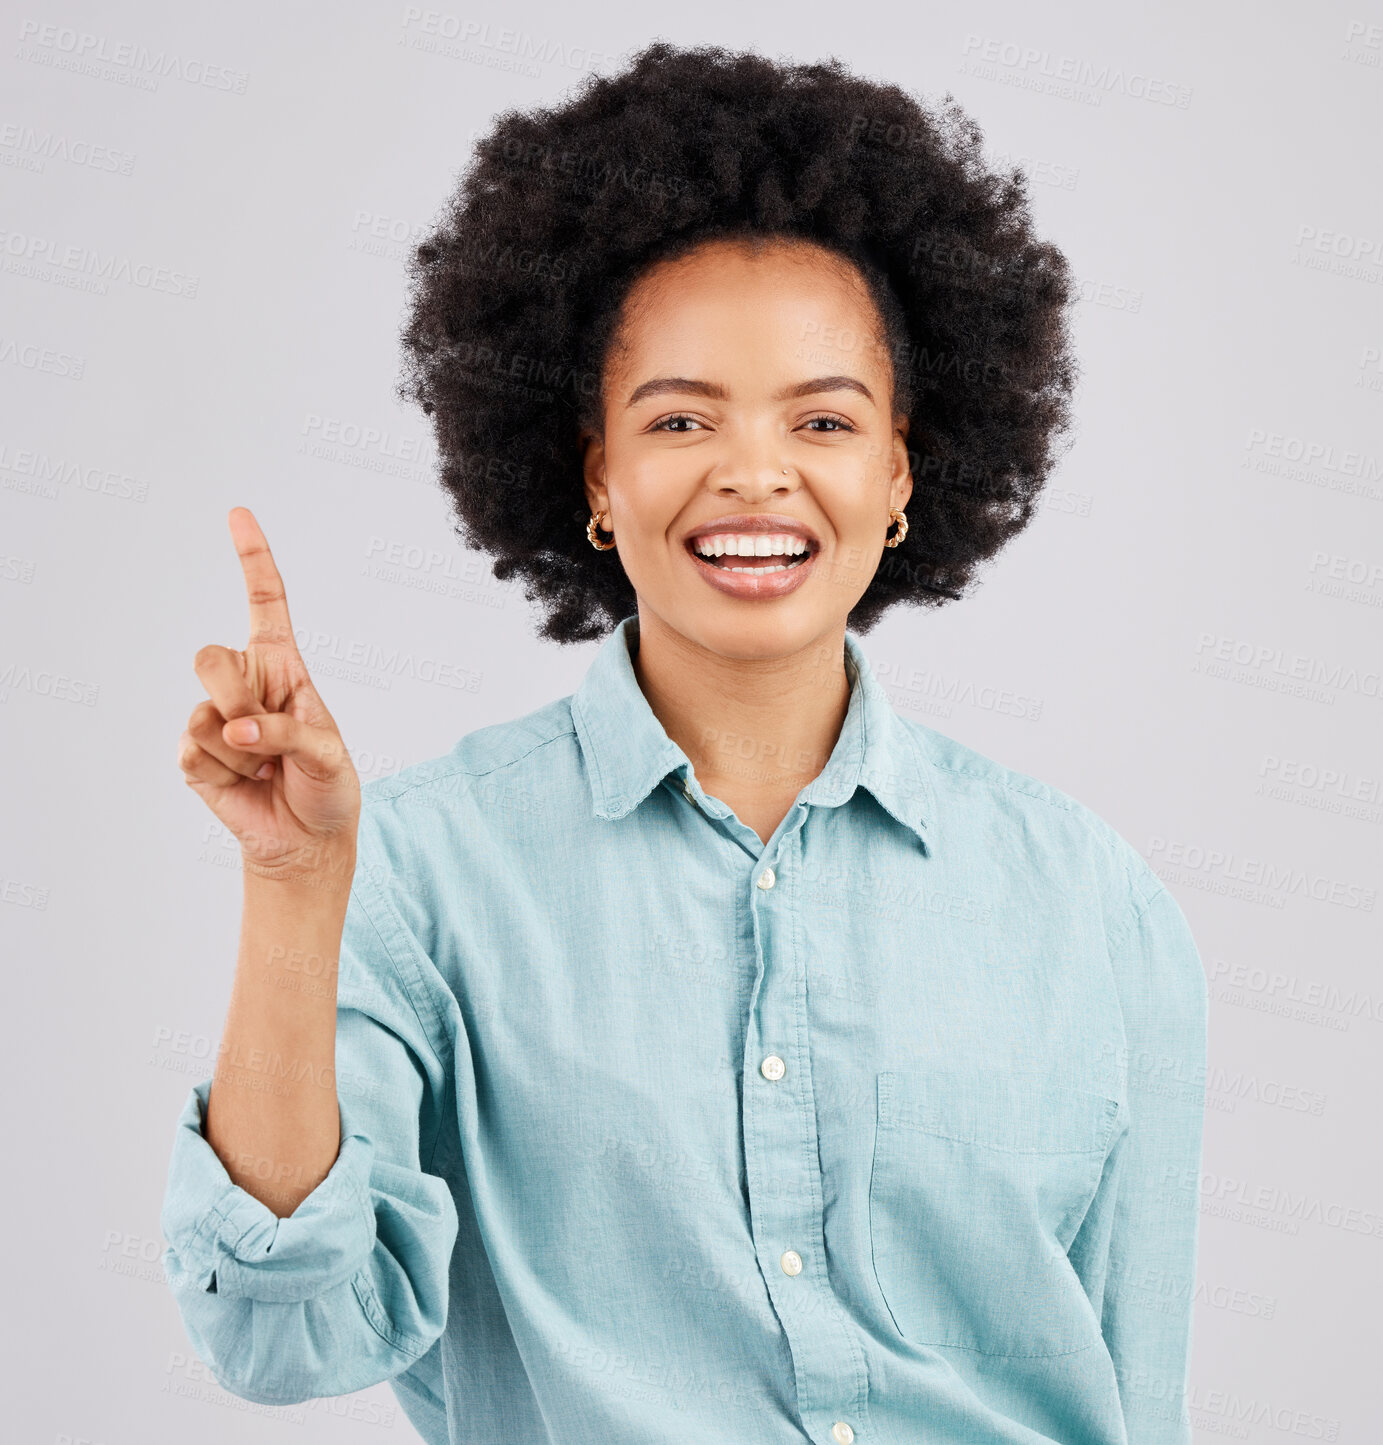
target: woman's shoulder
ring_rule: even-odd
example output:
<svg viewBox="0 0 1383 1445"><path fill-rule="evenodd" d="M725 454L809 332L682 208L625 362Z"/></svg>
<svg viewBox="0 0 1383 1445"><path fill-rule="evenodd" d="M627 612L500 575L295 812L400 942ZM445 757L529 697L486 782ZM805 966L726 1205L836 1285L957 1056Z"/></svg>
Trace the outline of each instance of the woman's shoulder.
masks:
<svg viewBox="0 0 1383 1445"><path fill-rule="evenodd" d="M962 819L982 833L994 829L1019 829L1028 846L1044 841L1053 849L1066 853L1074 864L1078 856L1090 859L1105 876L1105 888L1113 893L1147 900L1163 885L1139 849L1096 807L1050 782L1001 761L958 739L913 719L903 719L928 758L943 829L948 815L954 823Z"/></svg>
<svg viewBox="0 0 1383 1445"><path fill-rule="evenodd" d="M449 751L408 765L391 774L371 780L362 785L362 809L379 812L400 803L423 804L429 800L454 803L475 794L474 780L505 770L522 768L526 763L531 770L560 769L569 761L560 745L564 738L576 742L568 698L564 696L514 719L484 725L463 735Z"/></svg>
<svg viewBox="0 0 1383 1445"><path fill-rule="evenodd" d="M569 707L564 697L512 720L485 725L464 734L448 752L421 760L362 784L357 854L357 887L367 903L380 904L380 888L428 952L434 939L440 899L456 906L455 879L473 869L487 877L527 856L582 786Z"/></svg>

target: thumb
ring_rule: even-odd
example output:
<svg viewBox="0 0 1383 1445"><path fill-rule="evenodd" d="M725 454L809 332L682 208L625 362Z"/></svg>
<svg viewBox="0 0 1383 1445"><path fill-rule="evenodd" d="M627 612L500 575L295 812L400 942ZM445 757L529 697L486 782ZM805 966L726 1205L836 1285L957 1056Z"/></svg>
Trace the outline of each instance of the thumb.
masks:
<svg viewBox="0 0 1383 1445"><path fill-rule="evenodd" d="M333 781L353 765L339 733L334 726L320 727L286 713L260 713L231 720L223 726L223 736L227 743L245 752L266 757L290 758L310 777L322 782Z"/></svg>

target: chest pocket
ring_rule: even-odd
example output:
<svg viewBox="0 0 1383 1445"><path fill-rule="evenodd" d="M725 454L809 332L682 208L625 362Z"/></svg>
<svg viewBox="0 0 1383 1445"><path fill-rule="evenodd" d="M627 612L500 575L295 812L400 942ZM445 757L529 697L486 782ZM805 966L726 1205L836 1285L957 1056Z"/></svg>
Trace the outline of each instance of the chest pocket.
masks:
<svg viewBox="0 0 1383 1445"><path fill-rule="evenodd" d="M1098 1341L1098 1322L1066 1253L1094 1197L1119 1111L1118 1100L1039 1077L968 1068L923 1074L880 1073L877 1082L877 1119L869 1198L872 1255L877 1284L899 1333L913 1343L951 1345L996 1356L1060 1355Z"/></svg>

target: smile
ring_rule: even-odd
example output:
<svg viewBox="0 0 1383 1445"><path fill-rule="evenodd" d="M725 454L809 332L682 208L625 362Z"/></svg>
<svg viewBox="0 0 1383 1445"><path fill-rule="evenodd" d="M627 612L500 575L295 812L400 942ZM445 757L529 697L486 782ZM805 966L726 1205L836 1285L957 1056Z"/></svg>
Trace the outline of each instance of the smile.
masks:
<svg viewBox="0 0 1383 1445"><path fill-rule="evenodd" d="M688 540L686 548L703 577L719 590L741 598L764 599L782 596L800 586L810 573L819 546L804 537L791 533L727 531L706 533Z"/></svg>
<svg viewBox="0 0 1383 1445"><path fill-rule="evenodd" d="M813 549L804 537L787 534L766 534L726 533L699 536L689 543L697 558L728 571L767 575L799 565L809 558Z"/></svg>

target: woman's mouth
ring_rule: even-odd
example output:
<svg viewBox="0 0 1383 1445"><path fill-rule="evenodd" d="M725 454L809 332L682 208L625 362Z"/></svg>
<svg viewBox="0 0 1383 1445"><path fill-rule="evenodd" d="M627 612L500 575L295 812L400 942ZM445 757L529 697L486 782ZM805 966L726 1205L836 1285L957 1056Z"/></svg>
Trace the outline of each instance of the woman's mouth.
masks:
<svg viewBox="0 0 1383 1445"><path fill-rule="evenodd" d="M791 534L730 534L709 535L692 539L688 545L701 560L729 571L766 575L798 565L809 558L813 549L807 539Z"/></svg>
<svg viewBox="0 0 1383 1445"><path fill-rule="evenodd" d="M818 547L806 538L792 533L741 533L727 532L707 534L687 540L687 550L708 582L731 595L764 598L780 596L797 588L810 572Z"/></svg>

